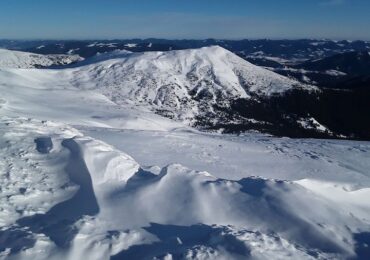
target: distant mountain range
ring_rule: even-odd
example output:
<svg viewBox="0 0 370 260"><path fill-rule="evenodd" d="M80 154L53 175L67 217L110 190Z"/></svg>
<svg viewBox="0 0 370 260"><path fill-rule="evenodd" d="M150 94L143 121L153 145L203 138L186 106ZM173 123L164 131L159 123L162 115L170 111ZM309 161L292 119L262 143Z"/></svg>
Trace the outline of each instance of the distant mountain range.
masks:
<svg viewBox="0 0 370 260"><path fill-rule="evenodd" d="M128 40L103 40L73 41L22 41L0 40L0 47L15 50L19 50L39 54L74 54L86 58L92 57L99 53L104 53L116 50L127 50L131 52L162 51L188 49L198 48L217 45L230 51L256 65L265 67L285 76L292 77L304 83L313 84L323 87L334 87L338 79L342 80L344 75L346 79L359 76L358 74L369 75L369 60L370 42L366 41L350 41L316 40L312 39L300 40L219 40L212 39L202 40L176 40L154 39L130 39Z"/></svg>
<svg viewBox="0 0 370 260"><path fill-rule="evenodd" d="M151 51L161 51L198 48L217 45L229 50L243 57L252 56L262 56L278 57L283 59L296 60L304 60L319 59L341 53L345 52L370 51L370 42L364 41L351 41L313 40L269 40L265 39L261 40L217 40L213 39L201 40L176 40L154 39L130 39L128 40L100 40L78 41L22 41L0 40L0 47L10 49L17 49L42 54L78 54L82 57L90 57L99 52L111 51L117 49L126 49L134 52Z"/></svg>

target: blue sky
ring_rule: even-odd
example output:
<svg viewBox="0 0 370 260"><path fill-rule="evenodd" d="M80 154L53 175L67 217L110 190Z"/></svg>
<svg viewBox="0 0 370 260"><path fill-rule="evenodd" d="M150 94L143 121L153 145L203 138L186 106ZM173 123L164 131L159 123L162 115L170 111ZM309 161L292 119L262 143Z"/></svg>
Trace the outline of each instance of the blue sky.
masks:
<svg viewBox="0 0 370 260"><path fill-rule="evenodd" d="M322 38L345 39L361 39L370 40L370 0L198 0L29 0L0 0L0 38L33 39L47 38L54 39L133 38L146 38L151 37L177 39L182 38L202 39L207 38L232 39L249 38Z"/></svg>

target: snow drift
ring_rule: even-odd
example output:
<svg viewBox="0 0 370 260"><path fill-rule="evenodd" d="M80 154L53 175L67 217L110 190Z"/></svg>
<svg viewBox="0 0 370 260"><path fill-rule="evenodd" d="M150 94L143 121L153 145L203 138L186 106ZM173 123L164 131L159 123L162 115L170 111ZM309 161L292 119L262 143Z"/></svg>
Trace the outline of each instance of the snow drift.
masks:
<svg viewBox="0 0 370 260"><path fill-rule="evenodd" d="M47 176L49 184L42 182L37 187L27 179L18 179L17 184L23 187L24 192L17 194L17 189L13 189L14 195L8 196L11 203L4 219L15 209L14 224L3 222L0 238L6 249L2 255L26 257L36 256L40 250L44 253L37 258L66 258L76 259L83 256L92 259L125 259L133 257L150 258L171 255L176 258L249 258L264 259L279 253L279 257L306 258L337 258L354 256L355 241L351 234L365 230L370 220L367 215L360 214L362 207L370 208L368 203L353 205L350 211L339 200L334 203L325 195L312 191L307 181L299 183L255 177L246 177L239 180L230 180L217 178L208 173L191 170L179 164L168 165L159 171L140 166L133 158L105 143L82 135L78 130L70 129L66 132L64 125L32 121L7 119L7 124L2 126L3 136L9 127L17 126L18 134L6 134L4 138L15 142L4 147L2 153L15 148L22 151L23 168L30 169L35 164L41 176ZM34 147L19 140L41 135L51 135L55 146L49 155L39 154ZM33 198L33 211L19 210L25 206L26 197ZM36 191L42 187L54 187L55 191L48 189L42 195ZM10 187L12 179L5 179L4 187ZM19 173L13 168L10 174L11 178ZM40 204L46 198L54 203ZM14 165L20 166L21 160L15 160ZM78 186L78 190L72 183L67 185L69 179ZM51 173L50 169L58 169L59 173ZM357 191L366 195L368 191ZM55 164L54 168L50 168L50 163Z"/></svg>

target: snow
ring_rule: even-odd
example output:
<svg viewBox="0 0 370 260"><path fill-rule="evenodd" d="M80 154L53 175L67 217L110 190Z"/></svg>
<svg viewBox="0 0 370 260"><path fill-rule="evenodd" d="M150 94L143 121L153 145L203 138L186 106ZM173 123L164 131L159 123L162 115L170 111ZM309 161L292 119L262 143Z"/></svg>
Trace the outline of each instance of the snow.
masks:
<svg viewBox="0 0 370 260"><path fill-rule="evenodd" d="M255 58L263 59L276 62L282 64L288 64L292 62L292 60L289 60L278 57L267 56L264 52L260 51L259 52L255 52L250 55L248 55L248 57Z"/></svg>
<svg viewBox="0 0 370 260"><path fill-rule="evenodd" d="M126 46L124 47L133 48L137 46L137 44L135 43L128 43L124 45Z"/></svg>
<svg viewBox="0 0 370 260"><path fill-rule="evenodd" d="M328 70L325 72L327 75L334 76L346 76L347 74L343 72L336 70Z"/></svg>
<svg viewBox="0 0 370 260"><path fill-rule="evenodd" d="M79 48L74 48L76 49L71 49L66 53L70 55L71 55L75 53L77 51L81 49Z"/></svg>
<svg viewBox="0 0 370 260"><path fill-rule="evenodd" d="M45 67L49 67L53 65L64 65L68 64L82 60L78 55L42 55L29 53L18 51L11 51L4 49L0 49L0 68L21 68L28 69L26 68Z"/></svg>
<svg viewBox="0 0 370 260"><path fill-rule="evenodd" d="M90 59L66 69L51 70L0 68L0 213L0 258L33 259L249 259L345 259L357 257L359 246L365 250L369 241L363 238L370 230L370 172L370 142L277 138L252 133L238 136L199 132L183 123L160 117L151 111L151 100L130 92L123 88L139 90L135 76L150 74L153 80L183 84L185 90L186 74L192 68L197 76L207 78L209 70L214 72L213 84L203 87L211 92L217 89L231 95L247 95L253 90L240 87L232 70L238 70L266 91L283 91L280 81L291 82L240 60L221 48L214 47L197 50L176 51L165 53L116 53ZM35 140L52 140L46 153L39 153ZM149 94L163 84L153 84L142 90ZM267 87L260 82L275 84Z"/></svg>
<svg viewBox="0 0 370 260"><path fill-rule="evenodd" d="M319 46L324 45L328 43L329 42L325 40L323 41L313 42L309 43L310 45L315 46Z"/></svg>
<svg viewBox="0 0 370 260"><path fill-rule="evenodd" d="M328 128L321 124L314 118L310 117L311 118L301 118L297 121L303 128L308 129L315 129L321 132L326 132L331 133L331 132Z"/></svg>
<svg viewBox="0 0 370 260"><path fill-rule="evenodd" d="M90 48L93 47L106 47L113 48L117 47L116 45L118 44L113 42L111 43L101 43L96 42L92 43L86 46Z"/></svg>

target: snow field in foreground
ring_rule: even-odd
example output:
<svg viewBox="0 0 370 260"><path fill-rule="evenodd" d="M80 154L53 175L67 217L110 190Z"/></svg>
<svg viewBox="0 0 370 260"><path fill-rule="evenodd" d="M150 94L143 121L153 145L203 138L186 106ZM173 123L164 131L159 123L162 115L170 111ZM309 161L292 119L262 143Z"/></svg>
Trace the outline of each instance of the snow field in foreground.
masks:
<svg viewBox="0 0 370 260"><path fill-rule="evenodd" d="M1 189L2 198L8 198L0 205L8 205L7 209L2 209L2 220L13 219L14 223L2 221L1 239L11 248L2 254L14 253L20 257L63 258L75 259L83 256L92 259L103 259L113 255L113 259L124 259L136 256L144 258L170 254L174 257L187 258L242 258L247 256L258 259L266 259L277 254L282 258L340 258L354 255L355 241L352 234L366 231L370 221L367 213L370 207L366 199L370 189L347 190L323 181L302 180L297 182L246 176L238 181L214 177L211 173L195 171L178 164L171 164L164 167L140 165L130 156L103 142L83 135L80 131L62 124L43 121L10 118L1 123L2 142L2 157L17 149L21 158L3 163L1 170L11 168L8 178L2 178L4 187L12 187L11 191ZM33 142L38 136L51 136L54 147L47 155L38 153ZM20 168L28 175L13 180ZM24 202L30 197L33 203L26 206ZM19 250L19 245L22 241L24 249ZM21 238L27 232L27 240ZM354 196L356 203L351 203ZM205 138L200 134L197 138Z"/></svg>

